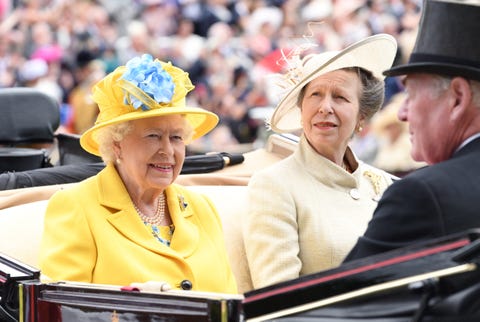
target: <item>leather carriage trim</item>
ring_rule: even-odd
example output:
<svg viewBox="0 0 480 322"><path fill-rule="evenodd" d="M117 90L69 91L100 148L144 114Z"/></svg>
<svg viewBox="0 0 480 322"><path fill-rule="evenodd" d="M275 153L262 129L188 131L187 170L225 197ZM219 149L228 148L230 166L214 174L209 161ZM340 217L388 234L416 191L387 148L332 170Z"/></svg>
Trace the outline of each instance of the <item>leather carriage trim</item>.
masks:
<svg viewBox="0 0 480 322"><path fill-rule="evenodd" d="M276 289L249 296L244 299L243 303L247 303L259 300L290 291L300 289L317 284L348 276L375 269L423 257L438 253L455 249L465 246L472 242L468 239L461 239L457 241L405 255L396 257L376 263L367 265L325 276Z"/></svg>

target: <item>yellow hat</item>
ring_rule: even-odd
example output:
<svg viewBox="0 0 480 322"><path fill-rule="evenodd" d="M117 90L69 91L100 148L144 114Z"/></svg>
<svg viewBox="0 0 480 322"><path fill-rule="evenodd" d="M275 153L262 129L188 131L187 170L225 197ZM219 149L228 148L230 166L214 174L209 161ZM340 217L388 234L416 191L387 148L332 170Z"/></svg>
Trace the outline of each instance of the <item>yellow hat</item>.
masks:
<svg viewBox="0 0 480 322"><path fill-rule="evenodd" d="M219 119L217 115L202 108L186 106L186 94L194 88L187 73L177 67L173 66L170 62L166 63L157 59L153 60L152 56L145 54L140 57L133 58L124 66L118 67L95 85L92 91L93 100L97 103L100 111L94 126L85 132L80 139L80 143L83 149L95 155L100 155L97 138L97 130L106 126L137 119L176 114L183 114L194 129L193 139L197 139L212 130L217 124Z"/></svg>

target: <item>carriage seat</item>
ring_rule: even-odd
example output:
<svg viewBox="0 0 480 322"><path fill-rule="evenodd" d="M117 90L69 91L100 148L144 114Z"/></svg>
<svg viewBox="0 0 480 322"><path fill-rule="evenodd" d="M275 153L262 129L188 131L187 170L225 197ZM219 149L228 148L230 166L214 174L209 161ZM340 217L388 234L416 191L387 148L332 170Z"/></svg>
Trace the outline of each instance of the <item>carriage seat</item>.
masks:
<svg viewBox="0 0 480 322"><path fill-rule="evenodd" d="M33 267L38 268L38 255L43 226L44 215L48 200L41 200L0 210L0 252L5 254ZM239 223L243 215L246 203L246 186L190 186L191 189L209 196L216 206L222 220L227 250L233 271L236 277L239 290L243 293L252 288L247 265L245 259L245 253Z"/></svg>

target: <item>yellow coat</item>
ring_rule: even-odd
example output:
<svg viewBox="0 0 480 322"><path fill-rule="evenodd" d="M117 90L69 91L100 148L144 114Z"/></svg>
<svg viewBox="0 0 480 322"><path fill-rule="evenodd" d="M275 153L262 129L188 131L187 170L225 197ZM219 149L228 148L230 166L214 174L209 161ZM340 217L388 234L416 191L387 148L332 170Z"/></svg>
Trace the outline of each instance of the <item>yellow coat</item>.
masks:
<svg viewBox="0 0 480 322"><path fill-rule="evenodd" d="M183 280L189 280L193 285L192 290L212 292L236 293L236 283L228 261L220 218L212 202L205 196L188 190L181 186L173 184L166 189L168 208L175 227L170 247L163 245L151 235L136 212L132 202L122 181L113 165L109 165L98 174L66 190L59 191L50 199L45 216L45 223L40 252L40 267L43 277L49 280L63 280L101 284L128 285L133 282L166 281L176 289Z"/></svg>

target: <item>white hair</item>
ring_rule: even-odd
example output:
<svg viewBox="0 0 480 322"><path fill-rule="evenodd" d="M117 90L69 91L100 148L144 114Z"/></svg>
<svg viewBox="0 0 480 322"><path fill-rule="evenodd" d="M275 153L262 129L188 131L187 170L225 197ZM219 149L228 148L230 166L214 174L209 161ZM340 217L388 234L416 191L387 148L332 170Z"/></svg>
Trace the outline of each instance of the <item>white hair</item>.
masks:
<svg viewBox="0 0 480 322"><path fill-rule="evenodd" d="M96 137L99 147L99 151L102 158L105 163L114 162L117 157L113 148L115 142L119 142L132 130L133 126L131 121L115 124L101 128L97 131Z"/></svg>
<svg viewBox="0 0 480 322"><path fill-rule="evenodd" d="M477 106L480 110L480 82L471 80L470 83L470 85L472 89L473 97L473 101L476 107Z"/></svg>
<svg viewBox="0 0 480 322"><path fill-rule="evenodd" d="M450 83L452 79L452 77L434 74L433 77L433 84L434 88L436 91L436 95L440 95L443 91L447 90L450 85ZM480 83L479 81L471 80L467 79L470 85L472 92L472 100L475 106L479 107L480 109Z"/></svg>

